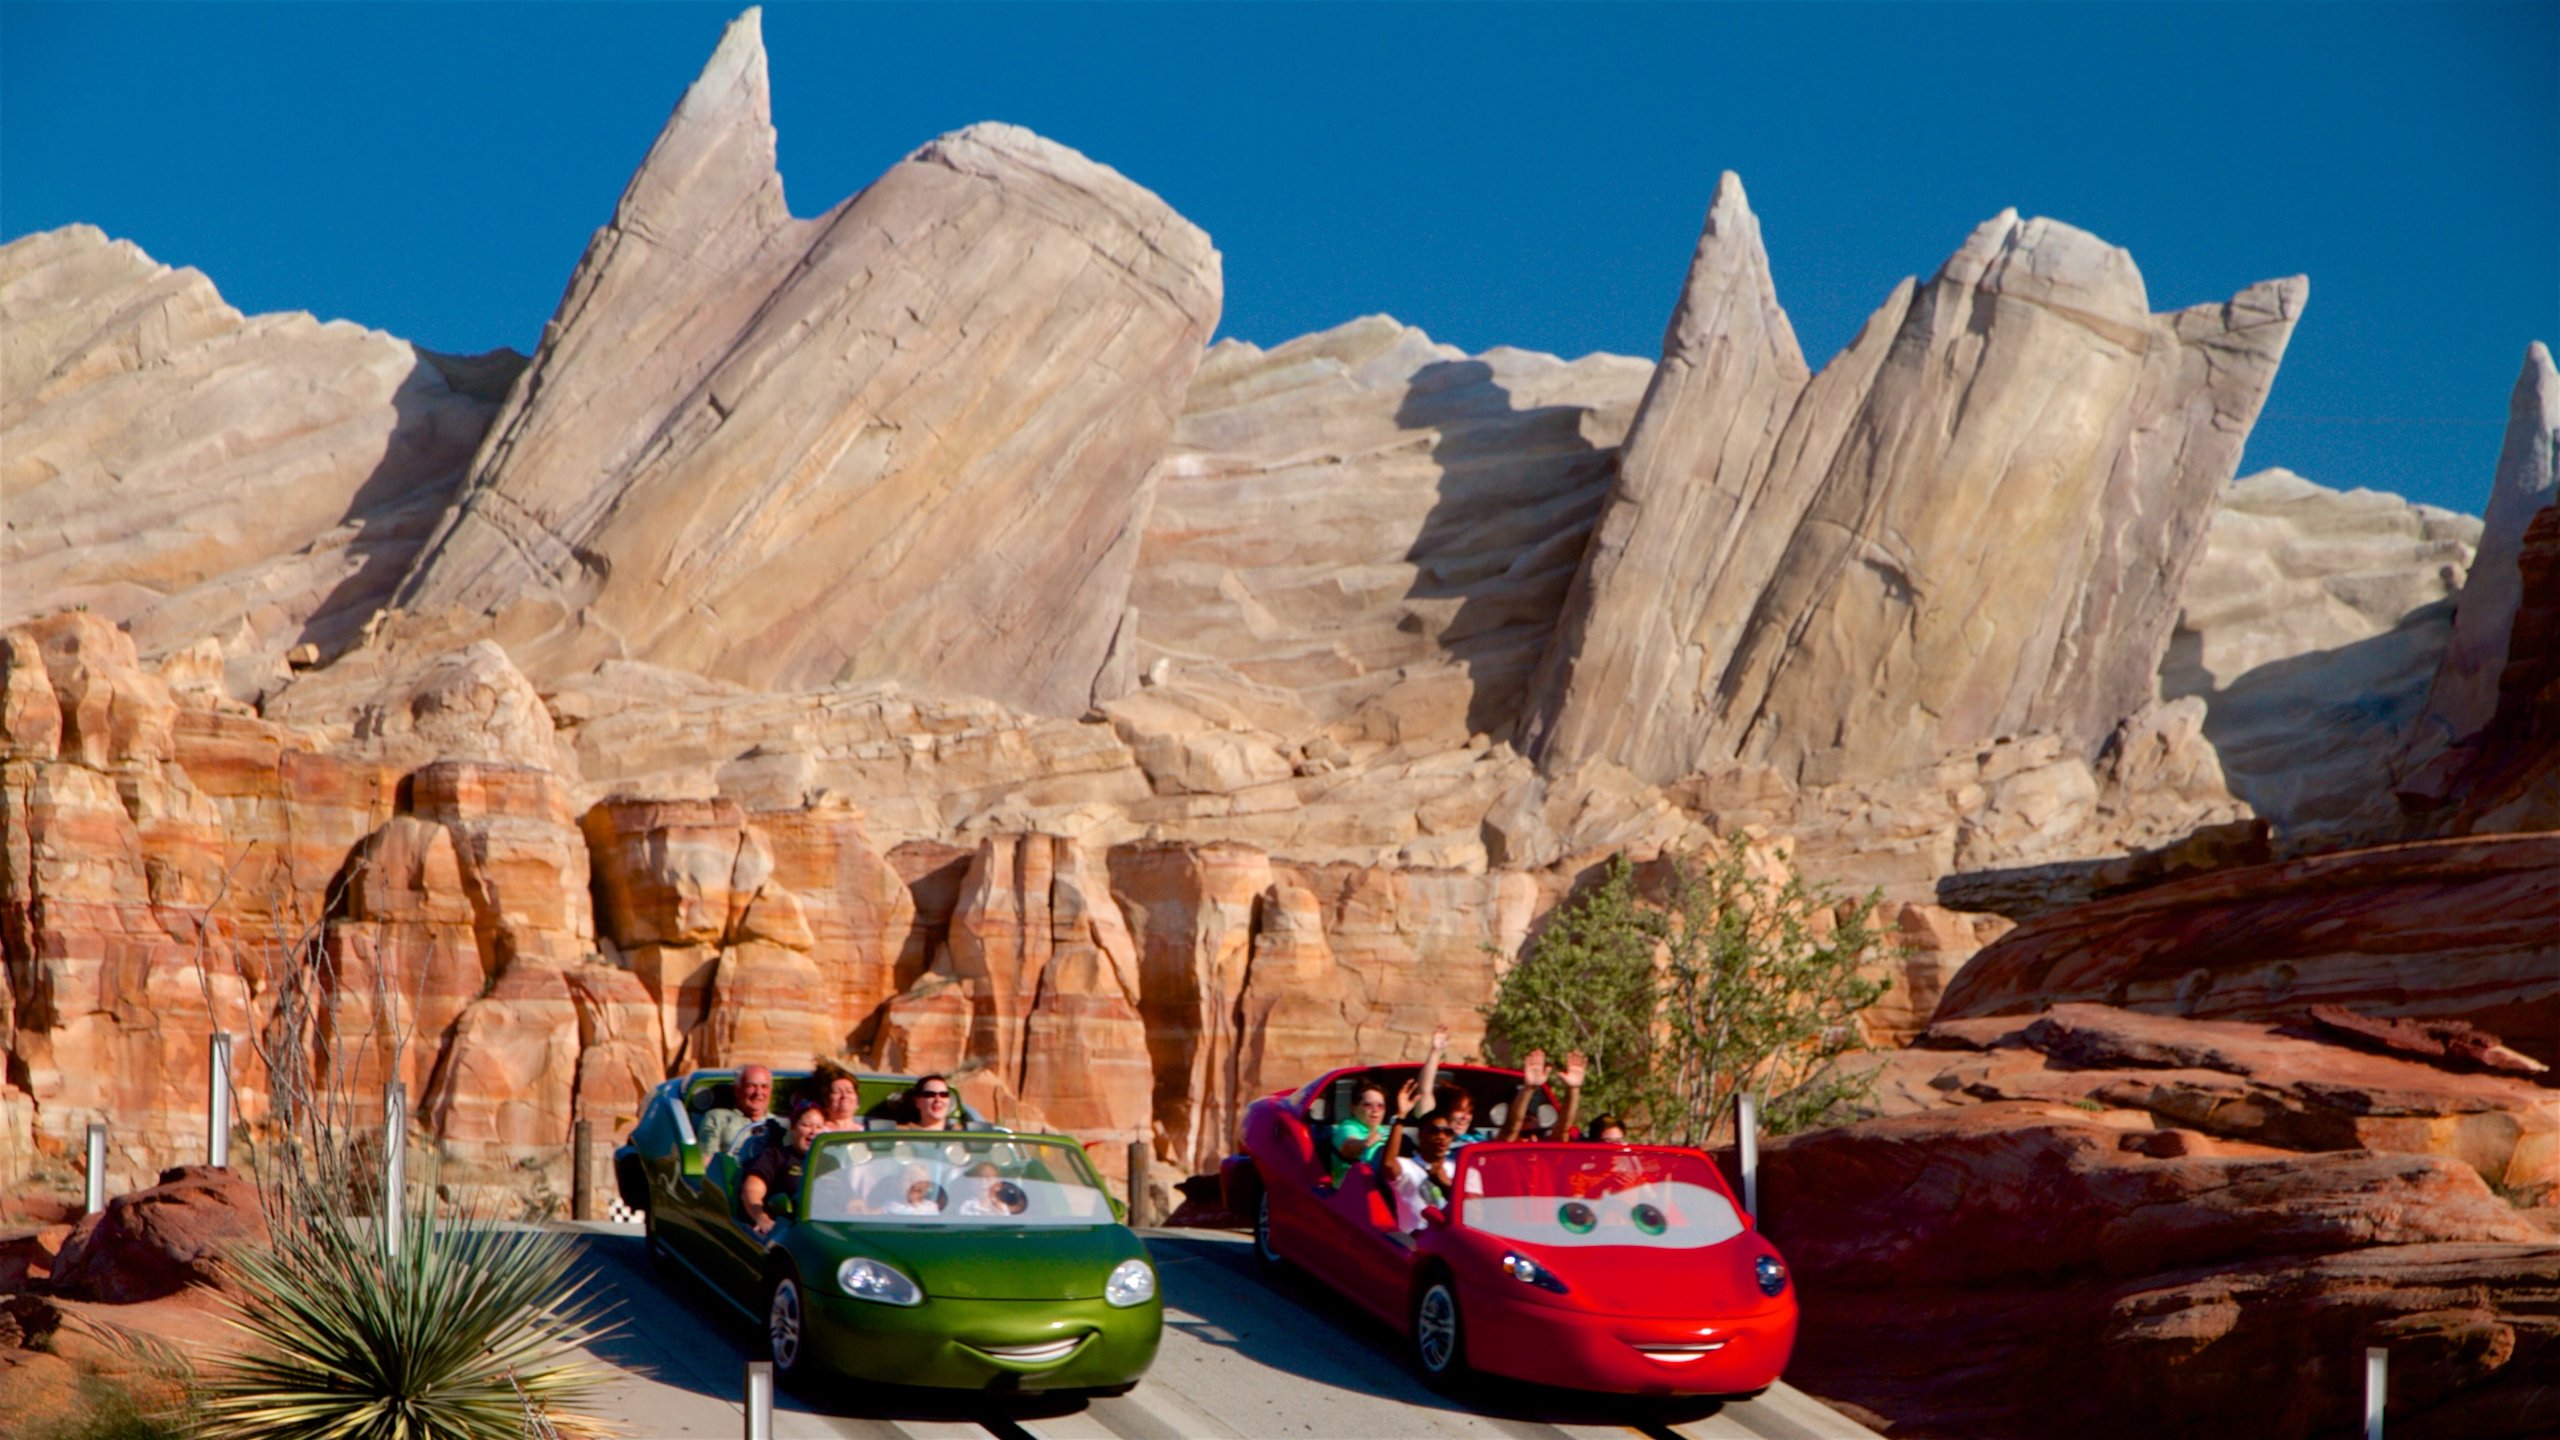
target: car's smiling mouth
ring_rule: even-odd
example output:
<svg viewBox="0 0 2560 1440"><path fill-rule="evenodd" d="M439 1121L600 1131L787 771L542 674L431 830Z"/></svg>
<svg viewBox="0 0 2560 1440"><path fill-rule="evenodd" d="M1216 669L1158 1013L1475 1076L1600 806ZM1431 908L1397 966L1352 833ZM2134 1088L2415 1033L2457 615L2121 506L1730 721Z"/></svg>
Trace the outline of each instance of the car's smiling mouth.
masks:
<svg viewBox="0 0 2560 1440"><path fill-rule="evenodd" d="M1694 1343L1663 1345L1637 1345L1633 1347L1650 1359L1663 1364L1684 1364L1723 1350L1729 1342L1724 1339Z"/></svg>
<svg viewBox="0 0 2560 1440"><path fill-rule="evenodd" d="M1090 1339L1092 1332L1085 1332L1056 1340L1024 1345L980 1345L964 1343L964 1347L1002 1368L1038 1369L1061 1363L1070 1357Z"/></svg>

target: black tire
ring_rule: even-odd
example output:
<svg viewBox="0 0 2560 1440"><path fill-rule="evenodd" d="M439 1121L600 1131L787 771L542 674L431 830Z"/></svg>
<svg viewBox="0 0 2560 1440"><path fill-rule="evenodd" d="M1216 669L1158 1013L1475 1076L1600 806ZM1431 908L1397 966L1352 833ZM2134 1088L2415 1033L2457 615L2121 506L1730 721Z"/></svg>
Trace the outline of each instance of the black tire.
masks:
<svg viewBox="0 0 2560 1440"><path fill-rule="evenodd" d="M1258 1193L1253 1236L1253 1251L1259 1267L1266 1277L1275 1277L1287 1271L1288 1262L1277 1249L1272 1233L1271 1202L1268 1190L1264 1189Z"/></svg>
<svg viewBox="0 0 2560 1440"><path fill-rule="evenodd" d="M1463 1325L1453 1282L1445 1273L1433 1276L1416 1298L1408 1337L1414 1362L1424 1381L1436 1390L1451 1391L1463 1385L1468 1373Z"/></svg>
<svg viewBox="0 0 2560 1440"><path fill-rule="evenodd" d="M773 1362L777 1383L795 1384L811 1372L807 1307L795 1273L786 1268L776 1272L767 1288L766 1327L769 1357Z"/></svg>

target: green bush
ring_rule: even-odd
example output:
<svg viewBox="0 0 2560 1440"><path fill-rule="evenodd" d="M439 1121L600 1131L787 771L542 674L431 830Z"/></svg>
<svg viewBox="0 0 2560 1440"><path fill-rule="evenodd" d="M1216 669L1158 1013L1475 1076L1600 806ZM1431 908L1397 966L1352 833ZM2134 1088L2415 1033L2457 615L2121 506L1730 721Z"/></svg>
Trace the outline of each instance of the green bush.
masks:
<svg viewBox="0 0 2560 1440"><path fill-rule="evenodd" d="M603 1379L600 1369L572 1352L600 1337L599 1302L582 1280L572 1280L575 1238L564 1231L502 1226L482 1214L444 1212L427 1185L402 1227L396 1256L377 1228L307 1190L273 1228L272 1245L233 1258L238 1325L249 1342L243 1353L213 1369L200 1388L200 1432L205 1440L242 1440L287 1435L326 1440L501 1440L581 1428L568 1410Z"/></svg>
<svg viewBox="0 0 2560 1440"><path fill-rule="evenodd" d="M1703 1144L1729 1123L1737 1093L1747 1089L1762 1096L1763 1127L1778 1134L1822 1122L1862 1095L1873 1080L1839 1063L1864 1047L1856 1017L1882 997L1887 985L1860 972L1890 954L1894 945L1875 925L1876 895L1853 904L1792 877L1776 884L1756 873L1740 840L1719 855L1668 858L1661 902L1645 901L1624 858L1613 860L1599 884L1559 909L1536 939L1528 956L1505 975L1488 1013L1488 1037L1505 1053L1584 1051L1591 1064L1580 1111L1584 1119L1608 1111L1630 1118L1644 1138L1665 1143Z"/></svg>

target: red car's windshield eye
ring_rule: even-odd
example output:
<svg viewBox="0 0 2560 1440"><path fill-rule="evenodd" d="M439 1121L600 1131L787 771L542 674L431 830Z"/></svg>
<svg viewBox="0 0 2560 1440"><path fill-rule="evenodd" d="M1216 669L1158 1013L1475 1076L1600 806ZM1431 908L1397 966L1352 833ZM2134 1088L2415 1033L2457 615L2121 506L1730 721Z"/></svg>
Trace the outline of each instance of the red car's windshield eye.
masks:
<svg viewBox="0 0 2560 1440"><path fill-rule="evenodd" d="M1597 1218L1593 1208L1579 1201L1569 1201L1560 1206L1558 1212L1559 1222L1570 1232L1576 1234L1588 1234L1596 1226Z"/></svg>
<svg viewBox="0 0 2560 1440"><path fill-rule="evenodd" d="M1668 1222L1662 1210L1650 1203L1640 1203L1633 1208L1632 1216L1635 1227L1647 1235L1656 1236L1664 1234L1668 1227Z"/></svg>

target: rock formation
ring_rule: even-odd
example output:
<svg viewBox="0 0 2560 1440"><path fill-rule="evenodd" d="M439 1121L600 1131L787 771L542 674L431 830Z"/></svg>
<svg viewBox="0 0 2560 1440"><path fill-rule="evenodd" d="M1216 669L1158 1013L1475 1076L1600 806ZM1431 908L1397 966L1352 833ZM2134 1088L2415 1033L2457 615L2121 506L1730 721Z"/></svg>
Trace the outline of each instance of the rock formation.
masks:
<svg viewBox="0 0 2560 1440"><path fill-rule="evenodd" d="M2302 306L2304 281L2265 282L2222 304L2153 317L2129 256L2070 226L2005 213L1978 229L1925 287L1899 289L1840 357L1810 381L1773 296L1755 222L1730 175L1720 188L1677 315L1535 697L1526 746L1550 774L1601 757L1659 783L1731 762L1768 765L1799 785L1890 779L2006 736L2053 735L2065 753L2089 758L2148 701L2183 579Z"/></svg>
<svg viewBox="0 0 2560 1440"><path fill-rule="evenodd" d="M1985 948L1948 987L1937 1012L1939 1020L2023 1013L2065 1001L2095 1001L2203 1018L2294 1019L2312 1003L2345 1003L2382 1014L2471 1020L2547 1064L2560 1060L2560 835L2535 834L2446 840L2320 855L2274 865L2219 870L2035 918Z"/></svg>
<svg viewBox="0 0 2560 1440"><path fill-rule="evenodd" d="M0 553L8 578L0 625L79 605L125 626L150 659L212 640L222 663L215 677L246 698L282 679L288 657L334 655L356 640L446 508L510 373L503 357L476 364L428 354L383 333L299 314L242 317L199 271L169 268L85 225L16 239L0 249L0 481L8 496Z"/></svg>
<svg viewBox="0 0 2560 1440"><path fill-rule="evenodd" d="M1146 484L1219 309L1218 259L1204 235L1144 190L1076 153L1010 126L983 125L934 141L822 218L794 221L782 202L758 15L733 23L589 249L452 511L399 592L402 607L489 615L498 637L537 677L567 677L606 659L642 659L762 687L799 690L847 680L906 678L1063 715L1085 709L1124 622L1123 599L1146 508Z"/></svg>
<svg viewBox="0 0 2560 1440"><path fill-rule="evenodd" d="M2481 535L2481 521L2370 491L2334 492L2280 469L2244 477L2230 487L2180 595L2181 614L2162 665L2159 684L2164 697L2198 696L2206 703L2204 728L2233 792L2271 821L2291 849L2390 837L2398 816L2388 799L2393 759L2412 731L2452 631L2453 597L2461 592Z"/></svg>
<svg viewBox="0 0 2560 1440"><path fill-rule="evenodd" d="M2457 793L2456 777L2475 762L2476 739L2502 705L2502 683L2511 664L2548 656L2516 645L2519 611L2529 603L2539 612L2551 608L2548 571L2536 576L2542 586L2528 590L2523 554L2527 529L2560 498L2560 375L2547 348L2538 341L2530 346L2510 401L2509 422L2487 506L2479 553L2457 604L2453 634L2431 688L2424 713L2400 758L2401 791L2420 806L2440 806ZM2544 809L2560 809L2557 796Z"/></svg>

